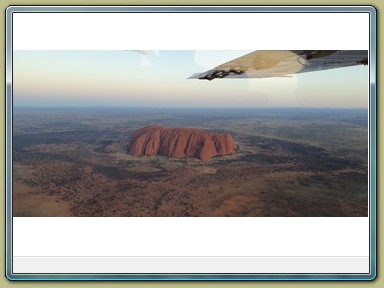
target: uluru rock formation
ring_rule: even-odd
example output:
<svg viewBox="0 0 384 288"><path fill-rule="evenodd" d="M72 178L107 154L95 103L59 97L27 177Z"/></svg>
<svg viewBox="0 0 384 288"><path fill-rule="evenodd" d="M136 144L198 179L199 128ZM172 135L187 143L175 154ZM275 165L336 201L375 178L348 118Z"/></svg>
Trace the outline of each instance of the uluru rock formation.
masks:
<svg viewBox="0 0 384 288"><path fill-rule="evenodd" d="M167 155L168 157L181 158L189 157L190 158L198 158L204 161L208 160L214 156L234 154L236 152L237 146L234 142L231 134L220 134L208 132L194 128L170 128L154 125L152 126L148 126L135 131L129 145L129 153L138 156L151 156L159 154Z"/></svg>

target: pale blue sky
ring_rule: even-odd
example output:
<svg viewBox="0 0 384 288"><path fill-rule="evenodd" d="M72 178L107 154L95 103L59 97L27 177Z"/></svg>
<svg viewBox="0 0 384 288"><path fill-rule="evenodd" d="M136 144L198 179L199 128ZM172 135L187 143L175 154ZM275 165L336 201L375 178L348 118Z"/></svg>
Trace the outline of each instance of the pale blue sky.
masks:
<svg viewBox="0 0 384 288"><path fill-rule="evenodd" d="M18 50L13 52L13 78L14 106L123 106L132 107L319 107L366 108L368 104L368 68L364 66L356 66L325 71L299 74L291 78L241 79L218 79L207 81L187 78L196 72L203 72L223 63L245 54L250 51L173 51L169 50L153 51L36 51Z"/></svg>

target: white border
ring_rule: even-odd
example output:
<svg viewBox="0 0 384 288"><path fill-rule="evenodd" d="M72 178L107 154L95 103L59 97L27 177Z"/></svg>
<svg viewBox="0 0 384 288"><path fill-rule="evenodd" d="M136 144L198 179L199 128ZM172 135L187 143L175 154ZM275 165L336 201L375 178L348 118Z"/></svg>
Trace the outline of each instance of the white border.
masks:
<svg viewBox="0 0 384 288"><path fill-rule="evenodd" d="M148 255L169 256L182 254L208 256L226 255L239 256L243 255L268 256L287 254L318 256L369 256L369 217L361 218L141 218L14 218L14 256L59 256L110 255L143 256ZM226 14L202 14L198 17L194 14L129 14L129 18L121 14L112 14L14 13L13 28L13 50L111 50L130 49L135 50L170 49L174 50L193 49L241 50L274 49L360 49L369 49L369 13L323 13L257 14Z"/></svg>
<svg viewBox="0 0 384 288"><path fill-rule="evenodd" d="M280 50L369 50L369 13L213 13L60 13L13 13L13 50L20 50L140 50Z"/></svg>
<svg viewBox="0 0 384 288"><path fill-rule="evenodd" d="M369 256L369 217L183 217L46 217L13 217L13 240L14 256L66 256L99 256L154 257L171 256L178 257L185 256L192 257L225 256L232 257L261 256L281 256L286 257L297 256L319 256L324 257L335 256Z"/></svg>

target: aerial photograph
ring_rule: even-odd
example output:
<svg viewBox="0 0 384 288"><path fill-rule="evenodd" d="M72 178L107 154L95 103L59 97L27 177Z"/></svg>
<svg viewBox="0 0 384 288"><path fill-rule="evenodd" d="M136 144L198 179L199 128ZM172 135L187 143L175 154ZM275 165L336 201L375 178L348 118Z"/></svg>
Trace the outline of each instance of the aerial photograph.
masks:
<svg viewBox="0 0 384 288"><path fill-rule="evenodd" d="M368 51L360 50L125 50L13 50L12 167L13 217L296 217L368 217L369 137L369 82Z"/></svg>

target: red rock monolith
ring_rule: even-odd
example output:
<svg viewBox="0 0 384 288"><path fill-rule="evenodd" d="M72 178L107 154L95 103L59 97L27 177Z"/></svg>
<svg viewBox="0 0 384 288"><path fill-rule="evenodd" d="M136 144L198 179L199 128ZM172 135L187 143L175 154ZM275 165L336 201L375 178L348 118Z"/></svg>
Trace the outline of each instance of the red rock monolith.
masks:
<svg viewBox="0 0 384 288"><path fill-rule="evenodd" d="M171 157L178 158L198 158L205 161L215 156L224 155L228 155L236 153L237 146L234 142L231 134L222 134L207 132L200 129L192 128L169 128L155 125L142 128L134 132L129 145L129 153L138 156L151 156L161 154Z"/></svg>

